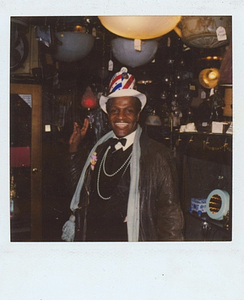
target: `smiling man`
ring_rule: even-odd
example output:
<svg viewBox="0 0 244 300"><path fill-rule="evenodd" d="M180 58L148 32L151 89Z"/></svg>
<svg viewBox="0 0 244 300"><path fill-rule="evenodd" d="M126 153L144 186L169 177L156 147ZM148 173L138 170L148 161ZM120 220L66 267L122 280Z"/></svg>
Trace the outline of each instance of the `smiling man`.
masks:
<svg viewBox="0 0 244 300"><path fill-rule="evenodd" d="M100 106L108 115L108 119L112 130L100 139L91 151L85 163L81 165L78 153L78 146L86 134L88 123L86 119L81 129L75 122L73 134L70 139L70 175L73 183L76 187L70 206L72 213L69 221L64 225L62 239L68 241L176 241L183 240L182 230L183 226L183 217L178 198L178 191L175 165L170 152L165 146L149 138L142 130L138 123L140 113L146 103L146 96L134 89L135 81L134 77L128 73L127 68L123 68L111 78L109 89L109 95L100 97Z"/></svg>
<svg viewBox="0 0 244 300"><path fill-rule="evenodd" d="M108 102L107 108L109 120L110 124L115 135L120 138L128 135L136 130L138 121L139 120L140 110L141 105L139 100L135 97L128 96L124 97L111 98Z"/></svg>

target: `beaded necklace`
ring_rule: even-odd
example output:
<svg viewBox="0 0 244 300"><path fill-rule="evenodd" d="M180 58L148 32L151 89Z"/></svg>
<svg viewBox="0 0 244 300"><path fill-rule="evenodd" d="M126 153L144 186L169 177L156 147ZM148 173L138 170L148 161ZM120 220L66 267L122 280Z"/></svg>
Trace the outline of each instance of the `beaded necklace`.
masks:
<svg viewBox="0 0 244 300"><path fill-rule="evenodd" d="M111 147L108 147L108 148L104 154L102 159L98 170L97 187L97 192L100 198L104 200L108 200L112 197L111 196L107 197L102 196L100 190L99 185L100 187L100 179L101 169L103 169L104 175L106 175L108 177L112 177L119 173L122 169L126 166L125 170L123 172L122 177L128 168L130 159L131 159L132 153L129 156L126 160L114 173L110 174L106 171L105 166L106 161L108 152L109 151ZM127 167L126 165L127 163Z"/></svg>

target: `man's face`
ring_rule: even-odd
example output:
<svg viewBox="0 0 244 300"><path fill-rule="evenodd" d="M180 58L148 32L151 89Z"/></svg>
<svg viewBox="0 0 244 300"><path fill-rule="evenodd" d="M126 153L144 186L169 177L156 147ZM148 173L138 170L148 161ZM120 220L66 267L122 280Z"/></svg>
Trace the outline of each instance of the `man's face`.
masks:
<svg viewBox="0 0 244 300"><path fill-rule="evenodd" d="M108 112L108 116L110 124L116 136L120 138L128 135L134 131L135 131L137 127L137 123L139 119L140 111L139 113L136 104L137 98L129 96L125 96L127 97L119 97L110 99L111 103L111 105Z"/></svg>

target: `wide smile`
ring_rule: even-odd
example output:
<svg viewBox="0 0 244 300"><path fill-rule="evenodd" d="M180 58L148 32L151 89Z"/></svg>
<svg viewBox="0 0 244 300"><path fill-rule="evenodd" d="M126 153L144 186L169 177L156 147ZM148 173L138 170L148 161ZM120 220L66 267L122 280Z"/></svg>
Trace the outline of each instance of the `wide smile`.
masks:
<svg viewBox="0 0 244 300"><path fill-rule="evenodd" d="M115 125L117 127L121 129L122 129L129 125L129 123L120 122L116 122Z"/></svg>

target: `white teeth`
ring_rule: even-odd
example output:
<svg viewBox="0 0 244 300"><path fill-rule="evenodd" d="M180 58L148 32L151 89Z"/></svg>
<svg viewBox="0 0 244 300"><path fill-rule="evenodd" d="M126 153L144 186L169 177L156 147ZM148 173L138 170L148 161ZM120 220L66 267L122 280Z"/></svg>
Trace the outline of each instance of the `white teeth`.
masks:
<svg viewBox="0 0 244 300"><path fill-rule="evenodd" d="M127 126L129 124L127 123L115 123L115 125L123 128Z"/></svg>

